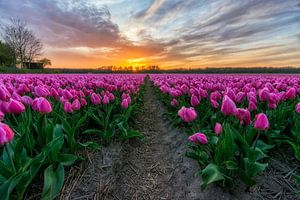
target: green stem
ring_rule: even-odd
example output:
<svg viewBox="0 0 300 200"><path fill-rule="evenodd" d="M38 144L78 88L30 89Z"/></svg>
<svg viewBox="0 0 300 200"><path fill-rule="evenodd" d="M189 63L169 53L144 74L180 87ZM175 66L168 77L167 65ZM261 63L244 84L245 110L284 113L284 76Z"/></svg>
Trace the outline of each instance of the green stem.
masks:
<svg viewBox="0 0 300 200"><path fill-rule="evenodd" d="M5 143L4 146L10 161L13 168L15 175L16 173L16 169L12 158L8 147L8 145L7 147L8 143Z"/></svg>
<svg viewBox="0 0 300 200"><path fill-rule="evenodd" d="M255 151L258 139L260 135L259 131L255 139L254 143L253 147L254 145L254 150L252 151Z"/></svg>

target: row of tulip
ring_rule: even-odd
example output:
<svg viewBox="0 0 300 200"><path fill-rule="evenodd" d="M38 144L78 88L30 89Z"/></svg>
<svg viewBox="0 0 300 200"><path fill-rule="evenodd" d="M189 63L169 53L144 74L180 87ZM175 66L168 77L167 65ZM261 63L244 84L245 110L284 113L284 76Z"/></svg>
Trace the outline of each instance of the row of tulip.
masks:
<svg viewBox="0 0 300 200"><path fill-rule="evenodd" d="M54 199L59 193L63 186L64 176L64 167L69 166L78 160L84 159L75 152L80 149L86 148L99 149L101 144L107 144L114 138L119 140L135 137L141 137L140 133L129 128L129 123L134 113L141 102L141 96L143 92L144 75L0 75L0 199L23 199L34 178L40 173L44 173L44 182L41 199ZM92 141L99 135L100 144Z"/></svg>
<svg viewBox="0 0 300 200"><path fill-rule="evenodd" d="M190 150L186 155L197 160L200 166L201 188L205 189L208 184L215 182L224 186L232 186L234 181L238 176L249 188L255 184L255 177L268 166L268 155L271 149L287 144L293 149L296 158L300 161L300 105L299 101L300 87L300 76L294 75L150 75L158 97L168 106L170 112L168 114L173 120L175 125L182 127L190 136L188 137Z"/></svg>

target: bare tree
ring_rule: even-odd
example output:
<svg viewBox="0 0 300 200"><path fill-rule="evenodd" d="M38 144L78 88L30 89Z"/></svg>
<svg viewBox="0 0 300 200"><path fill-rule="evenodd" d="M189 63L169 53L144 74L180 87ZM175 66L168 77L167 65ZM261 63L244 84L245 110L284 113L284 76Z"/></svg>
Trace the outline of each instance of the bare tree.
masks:
<svg viewBox="0 0 300 200"><path fill-rule="evenodd" d="M33 33L27 26L26 22L23 21L19 19L14 19L12 18L9 24L2 27L3 31L3 38L8 45L9 45L13 52L12 53L14 56L15 64L20 63L22 68L24 63L25 62L31 62L39 56L40 56L43 48L42 43L37 39Z"/></svg>

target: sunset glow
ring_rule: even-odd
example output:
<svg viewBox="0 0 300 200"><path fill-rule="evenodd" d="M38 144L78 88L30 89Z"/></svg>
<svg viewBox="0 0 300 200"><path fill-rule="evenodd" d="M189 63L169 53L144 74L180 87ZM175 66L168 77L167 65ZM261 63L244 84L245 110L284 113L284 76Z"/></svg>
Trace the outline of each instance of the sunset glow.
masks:
<svg viewBox="0 0 300 200"><path fill-rule="evenodd" d="M80 0L45 0L41 1L33 0L0 0L0 24L6 24L11 17L19 18L27 21L28 25L41 40L44 45L44 56L52 60L52 68L96 68L109 65L124 66L159 65L163 69L179 68L218 67L248 67L271 66L276 67L289 66L300 67L300 4L298 0L265 0L261 1L255 0L244 1L222 0L205 1L201 0L191 0L187 1L181 0L103 0L99 1L93 0L84 1Z"/></svg>

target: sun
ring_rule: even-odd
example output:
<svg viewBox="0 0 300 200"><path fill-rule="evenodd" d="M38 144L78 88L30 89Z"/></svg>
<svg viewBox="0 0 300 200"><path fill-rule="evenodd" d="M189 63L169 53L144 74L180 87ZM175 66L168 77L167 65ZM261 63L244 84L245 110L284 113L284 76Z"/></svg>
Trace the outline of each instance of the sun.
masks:
<svg viewBox="0 0 300 200"><path fill-rule="evenodd" d="M146 64L146 59L144 58L135 58L133 59L127 59L126 61L127 65L134 67L145 66Z"/></svg>

